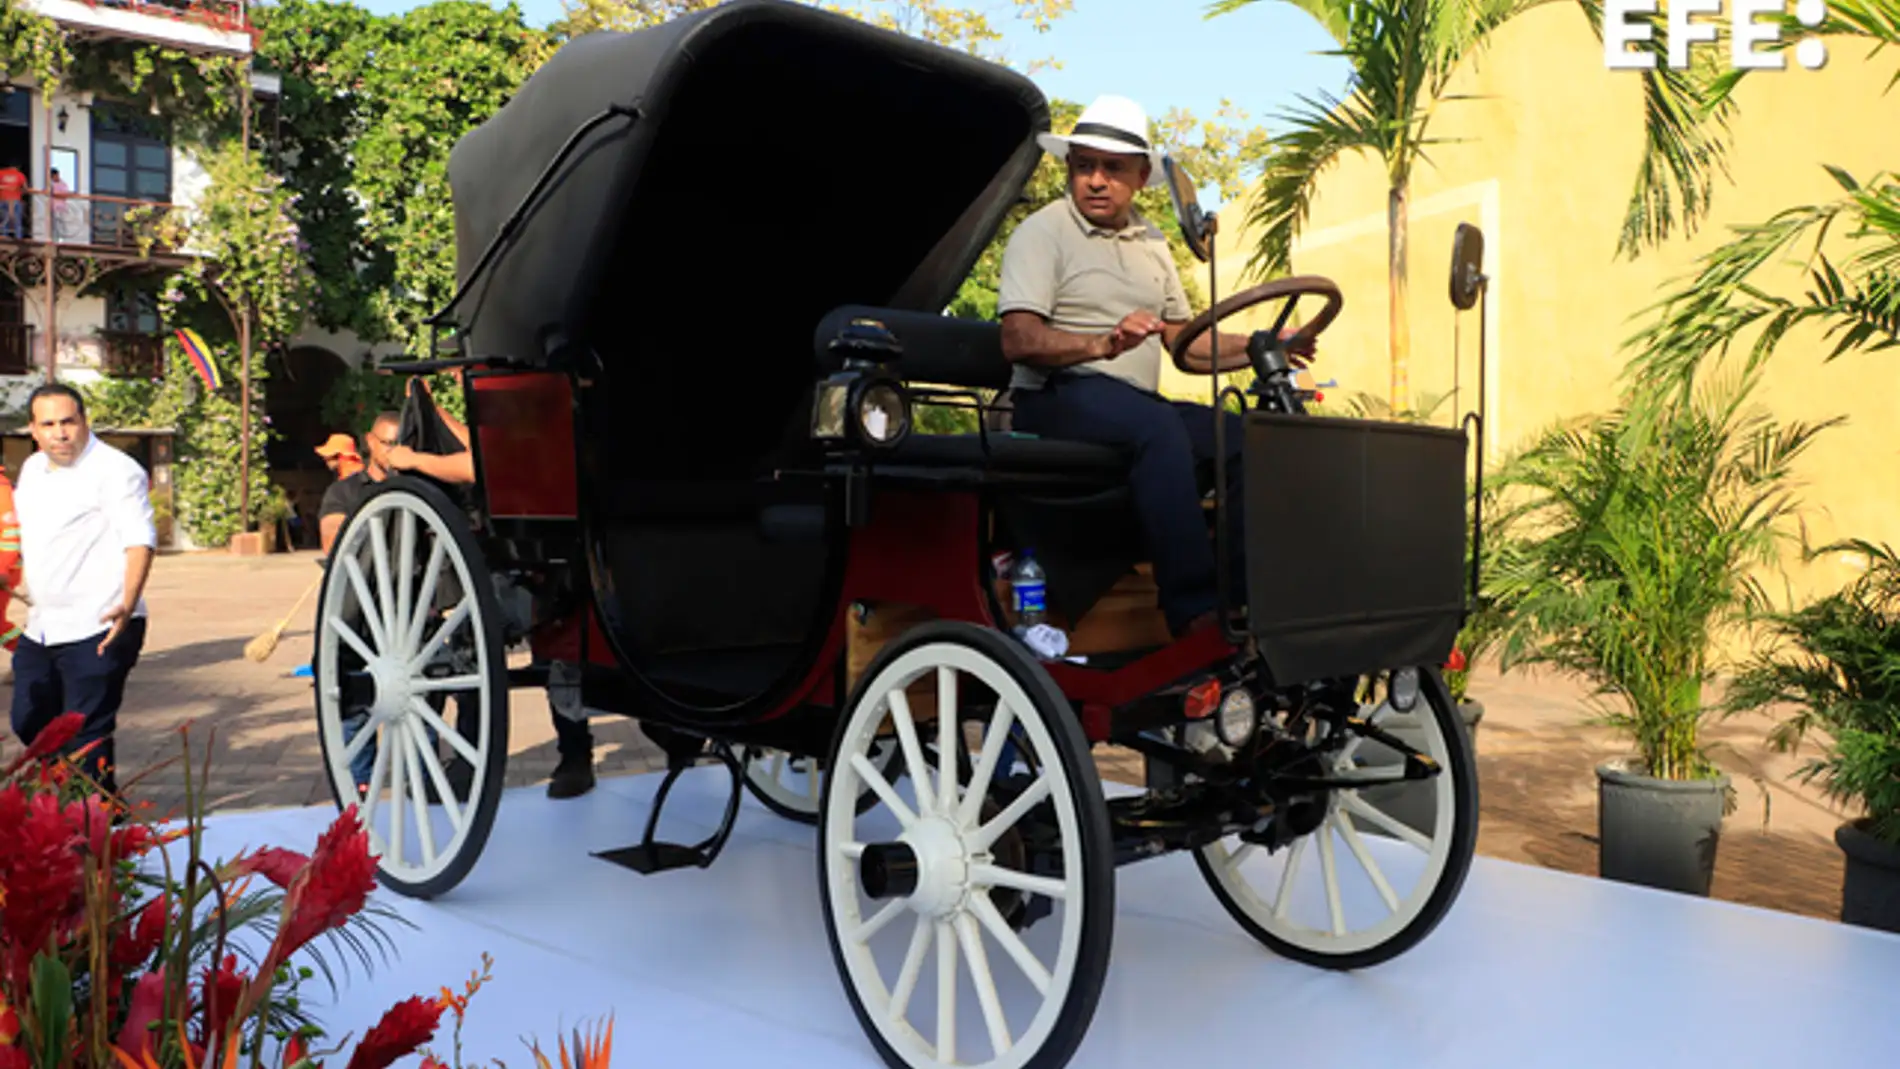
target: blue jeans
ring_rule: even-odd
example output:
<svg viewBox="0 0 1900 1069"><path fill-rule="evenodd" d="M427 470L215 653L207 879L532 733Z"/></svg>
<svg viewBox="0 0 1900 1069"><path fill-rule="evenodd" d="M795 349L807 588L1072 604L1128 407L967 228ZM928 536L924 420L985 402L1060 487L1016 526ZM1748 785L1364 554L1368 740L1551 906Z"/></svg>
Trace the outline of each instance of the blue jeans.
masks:
<svg viewBox="0 0 1900 1069"><path fill-rule="evenodd" d="M15 735L28 745L57 717L67 712L80 712L86 717L82 729L61 751L69 754L90 743L99 743L88 758L87 771L108 791L117 792L113 736L128 674L139 660L146 634L147 619L139 616L128 621L122 632L102 654L96 649L105 632L79 641L46 646L22 635L13 656L14 686L11 707L11 723Z"/></svg>
<svg viewBox="0 0 1900 1069"><path fill-rule="evenodd" d="M18 239L24 237L24 201L15 200L13 201L0 201L0 236L10 237Z"/></svg>
<svg viewBox="0 0 1900 1069"><path fill-rule="evenodd" d="M1205 404L1170 400L1103 373L1065 371L1056 373L1042 389L1015 389L1012 393L1014 429L1040 436L1117 447L1133 452L1129 481L1168 625L1178 635L1197 617L1218 608L1218 581L1214 545L1202 505L1201 471L1210 471L1214 455L1214 410ZM1244 539L1241 469L1243 422L1238 413L1226 412L1224 429L1227 473L1230 595L1236 608L1245 603Z"/></svg>

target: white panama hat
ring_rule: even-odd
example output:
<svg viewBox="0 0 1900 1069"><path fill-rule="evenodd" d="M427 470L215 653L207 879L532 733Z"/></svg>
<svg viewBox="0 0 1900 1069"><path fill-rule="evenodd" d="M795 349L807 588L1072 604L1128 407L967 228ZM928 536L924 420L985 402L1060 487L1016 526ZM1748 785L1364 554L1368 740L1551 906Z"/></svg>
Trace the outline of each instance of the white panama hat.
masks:
<svg viewBox="0 0 1900 1069"><path fill-rule="evenodd" d="M1153 145L1148 117L1141 106L1129 98L1113 95L1099 96L1082 112L1072 133L1066 136L1045 133L1037 135L1038 145L1056 158L1066 160L1069 145L1076 144L1110 153L1147 155L1151 168L1148 186L1162 185L1164 181L1161 154Z"/></svg>

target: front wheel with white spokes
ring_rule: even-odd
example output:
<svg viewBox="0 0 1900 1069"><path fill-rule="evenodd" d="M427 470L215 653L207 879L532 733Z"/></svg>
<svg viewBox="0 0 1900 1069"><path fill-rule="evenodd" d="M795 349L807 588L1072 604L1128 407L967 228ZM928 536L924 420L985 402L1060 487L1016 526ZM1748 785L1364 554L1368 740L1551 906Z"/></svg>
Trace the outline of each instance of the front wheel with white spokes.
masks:
<svg viewBox="0 0 1900 1069"><path fill-rule="evenodd" d="M319 733L326 775L339 808L357 804L384 885L408 897L431 898L456 886L472 869L490 833L499 802L509 729L507 680L496 592L465 515L437 486L394 475L382 481L348 519L329 558L317 610L318 631L313 654Z"/></svg>
<svg viewBox="0 0 1900 1069"><path fill-rule="evenodd" d="M1108 809L1086 737L1061 692L1027 650L996 631L945 621L919 627L887 646L870 668L836 735L822 799L819 842L821 899L836 964L858 1020L887 1064L905 1069L959 1065L1051 1069L1067 1064L1089 1027L1106 977L1114 916L1114 864ZM882 738L895 738L906 777L896 784L873 761ZM878 803L860 814L857 799L868 789ZM916 708L927 703L933 714L921 723Z"/></svg>
<svg viewBox="0 0 1900 1069"><path fill-rule="evenodd" d="M1479 805L1474 754L1455 705L1437 670L1423 669L1414 727L1405 741L1437 765L1436 775L1404 785L1415 803L1422 798L1430 819L1421 830L1389 810L1391 788L1328 788L1287 808L1276 820L1298 820L1297 838L1274 849L1232 835L1196 851L1196 863L1219 901L1243 928L1277 954L1320 967L1345 970L1370 967L1398 956L1426 937L1446 915L1461 889L1475 851ZM1326 778L1391 778L1400 765L1362 761L1364 747L1379 745L1347 728L1349 742L1318 759L1311 771ZM1359 712L1379 727L1390 707Z"/></svg>

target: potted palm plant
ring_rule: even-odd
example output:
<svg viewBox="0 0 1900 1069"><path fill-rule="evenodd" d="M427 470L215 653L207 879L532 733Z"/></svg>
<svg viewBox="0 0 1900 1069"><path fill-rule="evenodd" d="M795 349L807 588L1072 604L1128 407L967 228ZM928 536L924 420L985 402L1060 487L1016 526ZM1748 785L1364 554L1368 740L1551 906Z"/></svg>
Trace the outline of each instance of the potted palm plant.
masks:
<svg viewBox="0 0 1900 1069"><path fill-rule="evenodd" d="M1854 540L1825 547L1816 553L1853 552L1865 557L1867 569L1845 587L1798 610L1768 616L1771 645L1759 651L1734 680L1722 706L1730 713L1786 705L1794 712L1779 722L1767 741L1781 752L1791 752L1816 728L1828 736L1821 753L1796 772L1805 783L1820 779L1829 798L1862 814L1837 827L1835 839L1846 858L1840 919L1846 923L1900 933L1900 560L1890 547Z"/></svg>
<svg viewBox="0 0 1900 1069"><path fill-rule="evenodd" d="M1634 753L1599 766L1599 869L1605 878L1699 895L1709 894L1722 820L1735 804L1728 777L1705 754L1698 732L1713 708L1704 693L1715 672L1719 636L1765 606L1758 570L1778 568L1794 515L1792 464L1827 424L1781 424L1746 406L1760 370L1711 385L1627 396L1613 412L1550 429L1504 465L1495 480L1502 502L1492 521L1496 556L1488 563L1487 593L1497 609L1501 669L1543 664L1591 682L1603 720L1627 736Z"/></svg>

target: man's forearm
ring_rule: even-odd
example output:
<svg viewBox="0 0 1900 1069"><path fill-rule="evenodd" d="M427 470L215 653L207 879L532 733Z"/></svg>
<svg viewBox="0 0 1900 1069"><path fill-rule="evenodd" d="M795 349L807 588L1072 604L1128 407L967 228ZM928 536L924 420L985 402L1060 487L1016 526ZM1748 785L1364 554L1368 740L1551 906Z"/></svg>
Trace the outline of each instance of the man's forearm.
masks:
<svg viewBox="0 0 1900 1069"><path fill-rule="evenodd" d="M126 567L124 579L125 595L123 604L128 614L132 612L142 595L143 588L147 581L154 554L152 547L144 546L133 546L126 549Z"/></svg>
<svg viewBox="0 0 1900 1069"><path fill-rule="evenodd" d="M448 456L433 454L419 454L414 458L413 470L445 482L456 483L473 483L474 477L472 453L466 451Z"/></svg>
<svg viewBox="0 0 1900 1069"><path fill-rule="evenodd" d="M1064 367L1104 359L1108 350L1108 336L1077 334L1050 326L1039 317L1025 313L1009 313L1002 318L1002 347L1006 358L1013 363L1020 362L1045 367Z"/></svg>

